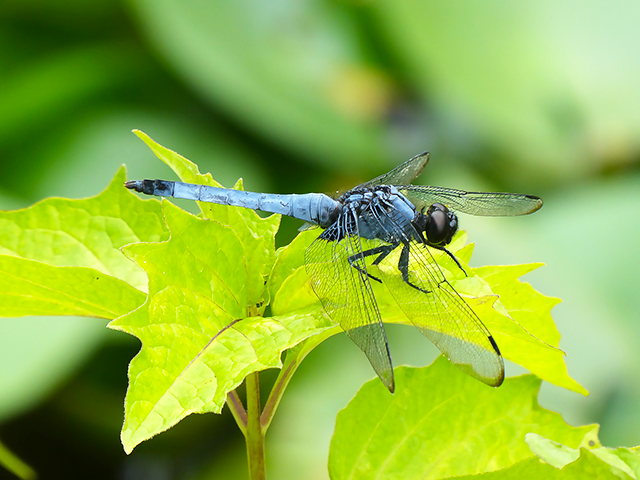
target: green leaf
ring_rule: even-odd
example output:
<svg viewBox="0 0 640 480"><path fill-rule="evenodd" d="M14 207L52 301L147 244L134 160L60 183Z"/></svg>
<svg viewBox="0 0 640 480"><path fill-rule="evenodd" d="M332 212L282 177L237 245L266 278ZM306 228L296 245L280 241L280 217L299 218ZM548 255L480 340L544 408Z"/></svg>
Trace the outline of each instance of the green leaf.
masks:
<svg viewBox="0 0 640 480"><path fill-rule="evenodd" d="M113 319L134 309L144 303L147 286L147 274L122 254L119 247L132 242L163 240L168 237L158 200L142 200L124 188L125 170L121 168L107 189L93 198L78 200L51 198L21 210L0 212L0 317L43 315L48 317L3 321L3 345L4 371L2 377L2 386L8 388L0 405L0 417L6 417L31 406L54 388L55 384L96 348L106 332L95 322L79 323L80 319L71 318L55 323L48 315L72 315ZM42 368L47 368L47 374L43 380ZM25 357L26 345L31 353Z"/></svg>
<svg viewBox="0 0 640 480"><path fill-rule="evenodd" d="M95 197L78 200L55 198L46 199L28 208L14 211L0 212L0 254L33 260L54 266L88 267L125 282L142 291L146 291L147 281L146 274L130 261L118 249L128 243L166 240L168 233L163 222L159 203L156 199L142 200L124 188L125 174L124 166L118 172L107 189Z"/></svg>
<svg viewBox="0 0 640 480"><path fill-rule="evenodd" d="M80 200L53 198L45 200L23 210L0 212L0 316L9 317L32 315L77 315L113 319L136 308L144 302L147 280L145 273L123 255L119 248L128 243L144 241L157 241L166 238L168 233L161 218L160 203L156 200L141 200L122 187L126 172L121 168L108 188L96 197Z"/></svg>
<svg viewBox="0 0 640 480"><path fill-rule="evenodd" d="M283 314L296 309L295 303L300 303L304 306L315 303L321 308L319 300L311 289L304 267L304 254L306 249L317 237L320 232L319 228L300 233L289 245L278 250L276 260L267 282L270 297L273 301L271 309L274 314ZM302 289L308 298L297 301L296 298L303 295Z"/></svg>
<svg viewBox="0 0 640 480"><path fill-rule="evenodd" d="M625 462L634 473L636 479L640 479L640 447L628 448L620 447L613 450L612 453L619 457L619 458Z"/></svg>
<svg viewBox="0 0 640 480"><path fill-rule="evenodd" d="M541 378L557 385L584 394L588 392L568 375L562 351L557 348L560 337L550 313L551 309L560 300L544 296L527 284L517 279L542 264L534 264L472 268L468 266L473 248L473 244L465 245L466 234L460 232L449 248L455 254L468 276L463 273L448 255L431 248L432 254L445 276L491 332L505 358L521 365ZM373 287L384 322L406 324L411 324L384 286L374 282ZM395 265L392 260L386 265Z"/></svg>
<svg viewBox="0 0 640 480"><path fill-rule="evenodd" d="M198 183L221 187L221 185L214 181L211 174L202 175L199 172L198 166L181 155L157 143L146 134L140 130L134 129L132 132L145 142L157 157L173 169L175 173L179 176L182 181L192 183ZM199 205L204 205L201 201Z"/></svg>
<svg viewBox="0 0 640 480"><path fill-rule="evenodd" d="M163 202L166 222L172 235L167 242L129 245L123 251L145 270L149 277L149 298L143 306L133 312L110 323L110 327L136 335L142 342L143 348L130 364L129 375L130 383L125 404L125 421L121 441L129 453L137 444L170 427L190 413L220 412L228 393L239 385L247 374L268 368L280 368L280 353L307 338L331 327L330 323L316 320L317 305L309 305L304 309L269 318L248 316L254 310L247 287L260 277L265 265L248 265L247 247L233 229L216 222L192 216L167 202Z"/></svg>
<svg viewBox="0 0 640 480"><path fill-rule="evenodd" d="M464 374L440 356L431 366L420 369L405 367L396 368L396 392L392 397L377 379L366 383L346 408L339 413L330 452L329 468L332 479L351 478L384 478L388 479L439 478L480 473L507 467L532 455L524 440L527 433L534 432L576 448L591 427L574 428L564 423L560 416L537 406L536 398L541 380L531 375L506 379L500 388L492 389Z"/></svg>
<svg viewBox="0 0 640 480"><path fill-rule="evenodd" d="M537 268L543 264L525 264L510 266L489 266L472 269L474 273L482 278L488 285L493 293L499 295L499 304L505 310L487 317L487 326L492 332L505 358L521 365L544 380L559 386L587 395L587 391L568 375L563 352L557 348L548 348L559 346L560 336L551 316L551 309L561 300L545 296L535 290L531 285L520 281L519 277ZM510 317L513 321L504 321Z"/></svg>
<svg viewBox="0 0 640 480"><path fill-rule="evenodd" d="M247 258L247 265L262 267L260 271L261 280L251 284L249 288L249 297L252 303L258 303L265 279L274 262L275 256L275 236L280 223L280 215L271 215L266 218L261 218L254 210L241 208L231 208L227 206L204 202L197 202L204 216L232 228L245 246L245 254ZM208 185L218 187L223 187L211 177L210 173L204 175L199 173L197 165L180 155L154 142L149 136L138 130L134 130L135 134L143 140L160 159L173 169L183 182ZM240 180L236 186L240 190L242 185Z"/></svg>
<svg viewBox="0 0 640 480"><path fill-rule="evenodd" d="M612 470L610 466L600 460L587 449L581 448L579 459L560 470L542 462L535 457L520 461L512 466L498 471L475 475L468 475L456 477L449 477L458 480L468 479L473 480L537 480L541 479L550 480L582 480L587 479L610 480L627 480L631 478L622 472Z"/></svg>
<svg viewBox="0 0 640 480"><path fill-rule="evenodd" d="M544 437L535 433L530 433L525 436L525 440L531 449L539 458L534 457L519 462L505 469L480 475L455 477L461 480L465 478L478 478L484 480L507 480L536 479L581 480L587 478L595 478L605 480L627 480L640 478L640 452L638 448L618 448L614 449L602 447L598 438L598 426L594 426L586 434L580 443L579 448L572 448Z"/></svg>
<svg viewBox="0 0 640 480"><path fill-rule="evenodd" d="M31 315L69 315L94 317L112 319L134 310L144 302L146 295L125 282L101 273L91 268L73 267L57 267L30 260L0 254L0 317L15 317Z"/></svg>
<svg viewBox="0 0 640 480"><path fill-rule="evenodd" d="M583 449L588 448L593 455L610 466L610 470L621 478L632 478L638 480L640 473L640 452L636 449L631 449L622 447L614 449L602 446L597 438L597 427L587 434L587 439L582 442L580 448L572 448L534 433L529 433L526 437L526 441L532 451L542 460L560 470L567 465L576 461L582 454Z"/></svg>

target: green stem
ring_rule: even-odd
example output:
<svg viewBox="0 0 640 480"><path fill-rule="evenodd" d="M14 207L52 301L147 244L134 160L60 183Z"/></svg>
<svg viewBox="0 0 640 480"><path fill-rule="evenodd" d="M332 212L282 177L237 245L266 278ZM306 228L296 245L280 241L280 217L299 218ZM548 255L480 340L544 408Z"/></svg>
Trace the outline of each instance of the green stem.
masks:
<svg viewBox="0 0 640 480"><path fill-rule="evenodd" d="M296 353L289 350L286 355L284 364L273 386L261 416L261 425L265 432L268 429L286 388L301 360Z"/></svg>
<svg viewBox="0 0 640 480"><path fill-rule="evenodd" d="M3 467L13 473L18 477L25 480L35 479L37 476L35 471L9 450L0 441L0 471L3 470Z"/></svg>
<svg viewBox="0 0 640 480"><path fill-rule="evenodd" d="M264 457L264 435L265 431L262 427L260 420L260 393L258 372L253 372L246 377L247 413L247 427L245 437L247 446L250 480L265 480L266 476Z"/></svg>
<svg viewBox="0 0 640 480"><path fill-rule="evenodd" d="M238 394L235 389L227 394L227 398L226 403L243 435L246 437L247 431L247 413Z"/></svg>
<svg viewBox="0 0 640 480"><path fill-rule="evenodd" d="M273 386L261 416L261 423L263 431L266 432L271 422L286 389L293 375L302 361L314 348L325 340L339 331L337 327L327 330L302 342L286 352L285 360L282 368Z"/></svg>

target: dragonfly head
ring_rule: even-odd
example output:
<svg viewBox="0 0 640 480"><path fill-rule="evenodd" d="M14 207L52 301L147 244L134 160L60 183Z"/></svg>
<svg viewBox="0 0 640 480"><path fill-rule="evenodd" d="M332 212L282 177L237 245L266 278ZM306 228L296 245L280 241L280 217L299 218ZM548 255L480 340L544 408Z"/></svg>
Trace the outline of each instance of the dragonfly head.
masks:
<svg viewBox="0 0 640 480"><path fill-rule="evenodd" d="M444 247L450 243L458 228L458 220L456 215L445 206L438 203L433 203L428 209L426 213L420 212L414 221L414 224L422 234L423 231L425 238L427 244L437 247Z"/></svg>

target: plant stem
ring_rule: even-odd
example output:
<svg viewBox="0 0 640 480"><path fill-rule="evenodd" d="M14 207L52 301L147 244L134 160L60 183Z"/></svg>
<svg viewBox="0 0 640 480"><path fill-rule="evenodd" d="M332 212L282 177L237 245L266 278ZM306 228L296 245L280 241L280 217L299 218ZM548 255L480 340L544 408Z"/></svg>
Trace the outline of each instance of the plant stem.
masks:
<svg viewBox="0 0 640 480"><path fill-rule="evenodd" d="M232 414L238 426L245 437L247 433L247 413L242 403L236 390L233 390L227 394L227 398L226 403Z"/></svg>
<svg viewBox="0 0 640 480"><path fill-rule="evenodd" d="M285 390L298 367L304 358L318 345L337 332L339 327L335 327L327 330L316 336L309 338L287 351L282 368L273 386L261 415L261 422L264 433L268 429L281 400Z"/></svg>
<svg viewBox="0 0 640 480"><path fill-rule="evenodd" d="M13 473L19 478L27 480L36 479L37 476L35 471L9 450L0 441L0 464L9 471Z"/></svg>
<svg viewBox="0 0 640 480"><path fill-rule="evenodd" d="M294 373L297 368L298 364L297 358L293 354L287 353L283 367L276 381L273 386L261 416L261 424L264 430L268 429L269 426L286 388Z"/></svg>
<svg viewBox="0 0 640 480"><path fill-rule="evenodd" d="M261 413L260 408L260 390L259 385L258 372L253 372L246 377L247 413L247 427L245 437L247 448L250 478L252 480L265 480L266 476L264 457L264 431L261 425L260 418Z"/></svg>

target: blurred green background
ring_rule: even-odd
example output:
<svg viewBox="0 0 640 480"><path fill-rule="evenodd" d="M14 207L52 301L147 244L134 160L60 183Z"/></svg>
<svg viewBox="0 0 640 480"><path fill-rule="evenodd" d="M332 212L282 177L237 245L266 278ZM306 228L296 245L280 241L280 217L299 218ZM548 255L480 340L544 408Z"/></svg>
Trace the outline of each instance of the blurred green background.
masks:
<svg viewBox="0 0 640 480"><path fill-rule="evenodd" d="M99 193L124 162L131 178L175 178L130 131L137 127L164 145L186 156L227 186L243 176L247 190L283 193L332 192L374 177L426 149L432 152L431 163L420 182L470 190L518 191L542 196L546 206L532 217L503 219L461 217L461 224L476 245L474 265L543 261L548 265L524 278L545 294L564 299L554 312L570 374L592 393L587 398L544 384L539 401L574 425L601 422L601 439L609 446L640 444L639 252L636 239L640 237L640 3L631 1L467 1L429 2L414 0L346 1L84 0L4 0L0 6L0 209L24 207L49 195L81 198ZM136 339L107 329L103 320L70 318L0 319L0 440L46 478L183 479L246 478L243 440L228 412L191 417L126 456L119 442L128 362L141 347ZM267 466L271 479L326 479L326 456L336 414L373 373L363 354L341 334L311 353L290 385L267 438ZM413 329L388 328L394 364L426 365L438 354L435 349ZM300 223L285 218L278 242L282 246L292 239ZM514 365L507 365L508 376L523 372ZM264 373L265 389L276 374Z"/></svg>

